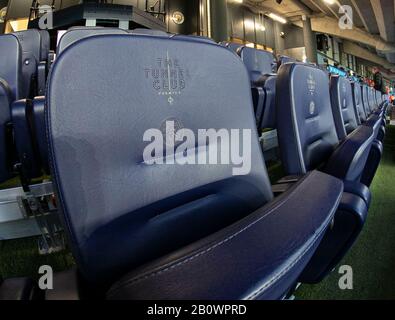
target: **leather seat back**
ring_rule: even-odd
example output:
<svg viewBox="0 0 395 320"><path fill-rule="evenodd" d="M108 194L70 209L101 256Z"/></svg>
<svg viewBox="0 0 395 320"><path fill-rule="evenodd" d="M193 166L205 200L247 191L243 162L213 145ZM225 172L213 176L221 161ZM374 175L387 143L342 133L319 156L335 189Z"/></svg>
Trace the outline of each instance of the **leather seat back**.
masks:
<svg viewBox="0 0 395 320"><path fill-rule="evenodd" d="M260 50L248 47L242 47L238 53L240 57L245 65L250 75L250 79L252 83L258 81L263 75L275 73L276 71L276 60L274 56L271 52L267 51Z"/></svg>
<svg viewBox="0 0 395 320"><path fill-rule="evenodd" d="M257 125L260 130L266 128L275 128L275 122L274 110L275 100L274 102L275 94L275 75L272 73L276 71L276 61L274 55L270 52L247 47L241 47L238 51L238 53L246 67L250 76L251 85L253 89L253 93L257 90L259 93L259 89L265 91L261 93L261 99L254 99L254 107L256 114ZM254 94L255 96L259 94Z"/></svg>
<svg viewBox="0 0 395 320"><path fill-rule="evenodd" d="M85 278L92 282L113 280L123 273L223 228L272 199L272 193L256 133L248 75L242 62L226 48L208 43L148 36L104 35L99 37L90 37L79 41L57 58L50 75L47 99L47 125L52 173L61 211L74 254ZM148 164L144 158L145 149L153 139L146 131L156 129L156 139L174 136L174 130L167 130L165 122L173 122L176 128L188 128L196 135L199 129L247 129L253 140L245 144L239 140L244 148L251 147L251 170L242 176L235 176L232 164L179 165L175 164ZM193 148L190 156L202 156L207 146L206 139L184 141L183 147ZM155 154L156 159L165 161L164 155L159 152ZM220 152L229 151L229 146L224 146ZM168 89L168 71L172 91ZM161 148L175 149L163 143ZM182 151L178 151L178 157L186 154ZM93 55L96 63L90 63Z"/></svg>
<svg viewBox="0 0 395 320"><path fill-rule="evenodd" d="M374 89L371 87L366 87L368 88L367 92L368 102L370 112L373 112L376 108L374 100L375 100L374 95Z"/></svg>
<svg viewBox="0 0 395 320"><path fill-rule="evenodd" d="M276 84L277 74L267 74L262 77L257 83L258 86L263 86L265 93L265 98L262 118L260 122L259 129L264 130L262 129L272 128L272 129L276 128Z"/></svg>
<svg viewBox="0 0 395 320"><path fill-rule="evenodd" d="M98 35L107 34L126 34L129 32L123 29L115 28L93 27L73 27L69 28L67 32L63 34L58 43L57 48L57 56L61 53L69 46L77 41L87 37Z"/></svg>
<svg viewBox="0 0 395 320"><path fill-rule="evenodd" d="M19 99L21 95L21 85L22 81L21 64L21 60L22 52L17 38L11 34L4 35L0 35L0 183L5 181L11 177L10 170L10 143L11 133L9 130L8 124L11 119L11 104L15 99Z"/></svg>
<svg viewBox="0 0 395 320"><path fill-rule="evenodd" d="M50 36L48 31L46 30L39 30L41 42L40 48L41 46L40 57L40 61L47 61L50 50Z"/></svg>
<svg viewBox="0 0 395 320"><path fill-rule="evenodd" d="M332 110L335 122L336 129L339 139L342 140L349 134L356 129L358 125L353 104L352 91L351 83L347 78L336 75L332 75L330 81L330 86L331 102Z"/></svg>
<svg viewBox="0 0 395 320"><path fill-rule="evenodd" d="M9 135L8 133L7 124L10 120L11 90L6 82L0 78L0 183L6 181L10 176L9 156L7 148L9 140L8 139Z"/></svg>
<svg viewBox="0 0 395 320"><path fill-rule="evenodd" d="M351 82L353 97L353 103L356 116L358 123L359 124L363 123L367 120L367 116L364 109L362 98L362 90L361 85L357 82Z"/></svg>
<svg viewBox="0 0 395 320"><path fill-rule="evenodd" d="M22 93L22 97L25 98L34 97L35 93L35 84L37 73L37 66L40 61L41 53L41 39L40 32L35 29L27 29L29 30L20 31L13 33L18 39L22 50L22 72L23 76Z"/></svg>
<svg viewBox="0 0 395 320"><path fill-rule="evenodd" d="M361 87L361 93L362 101L366 116L368 117L371 113L369 105L369 103L368 98L369 100L368 93L369 87L365 84L364 83Z"/></svg>
<svg viewBox="0 0 395 320"><path fill-rule="evenodd" d="M298 63L288 63L281 66L277 75L276 88L276 93L277 129L282 161L287 174L303 174L315 168L328 159L338 144L339 142L335 128L330 99L328 78L326 73L315 66Z"/></svg>
<svg viewBox="0 0 395 320"><path fill-rule="evenodd" d="M21 64L22 58L22 51L17 37L11 34L7 34L3 35L0 35L0 79L3 79L7 84L10 90L11 94L11 101L16 100L22 98L22 68Z"/></svg>
<svg viewBox="0 0 395 320"><path fill-rule="evenodd" d="M220 45L225 47L237 54L244 46L240 44L231 42L226 42L224 41L219 43Z"/></svg>
<svg viewBox="0 0 395 320"><path fill-rule="evenodd" d="M283 55L279 55L278 58L278 67L279 67L283 64L291 62L297 62L297 60L291 57Z"/></svg>

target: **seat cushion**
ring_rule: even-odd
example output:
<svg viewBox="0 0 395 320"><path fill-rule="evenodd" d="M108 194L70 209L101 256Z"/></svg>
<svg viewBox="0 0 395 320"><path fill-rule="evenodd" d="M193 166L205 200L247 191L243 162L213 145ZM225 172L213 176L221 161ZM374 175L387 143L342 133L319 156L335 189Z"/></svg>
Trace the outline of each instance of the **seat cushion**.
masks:
<svg viewBox="0 0 395 320"><path fill-rule="evenodd" d="M330 222L341 198L342 185L340 181L317 171L314 171L301 178L291 189L266 206L226 229L158 260L126 275L112 287L107 296L110 299L204 299L236 300L241 299L276 299L283 298L289 288L289 284L295 282L318 245Z"/></svg>

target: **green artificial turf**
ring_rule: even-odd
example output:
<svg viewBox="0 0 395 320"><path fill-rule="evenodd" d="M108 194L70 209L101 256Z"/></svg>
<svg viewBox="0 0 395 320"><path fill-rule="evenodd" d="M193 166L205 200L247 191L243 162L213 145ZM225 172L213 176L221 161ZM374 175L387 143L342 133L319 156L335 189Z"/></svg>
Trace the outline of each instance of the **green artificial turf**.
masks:
<svg viewBox="0 0 395 320"><path fill-rule="evenodd" d="M29 238L14 240L0 241L0 277L6 278L10 277L29 276L33 278L39 278L38 270L41 265L50 265L54 271L61 271L70 268L74 263L73 259L70 253L67 251L60 252L48 255L39 255L38 248L37 237Z"/></svg>
<svg viewBox="0 0 395 320"><path fill-rule="evenodd" d="M395 299L395 126L387 126L387 133L384 145L384 152L382 160L371 187L372 195L372 201L366 224L358 239L350 251L332 274L319 284L315 285L302 285L295 293L296 299ZM338 273L340 265L350 265L353 270L353 290L341 290L338 285L341 274Z"/></svg>

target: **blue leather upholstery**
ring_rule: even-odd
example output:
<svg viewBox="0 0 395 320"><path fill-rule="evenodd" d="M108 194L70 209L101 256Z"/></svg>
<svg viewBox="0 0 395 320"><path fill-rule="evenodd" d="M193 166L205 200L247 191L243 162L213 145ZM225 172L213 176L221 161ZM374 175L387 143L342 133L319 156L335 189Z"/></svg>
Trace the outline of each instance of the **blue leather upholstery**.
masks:
<svg viewBox="0 0 395 320"><path fill-rule="evenodd" d="M317 167L326 161L331 155L339 143L334 123L330 102L328 77L323 71L317 68L298 63L289 63L281 66L278 73L276 87L276 92L282 92L276 95L277 105L276 111L278 119L277 124L279 143L283 165L288 175L298 175L303 174Z"/></svg>
<svg viewBox="0 0 395 320"><path fill-rule="evenodd" d="M374 138L374 133L372 128L367 126L361 126L346 137L335 150L322 169L325 172L339 178L339 179L353 181L359 181L364 171Z"/></svg>
<svg viewBox="0 0 395 320"><path fill-rule="evenodd" d="M133 298L147 298L160 296L164 298L214 297L279 298L292 286L313 253L331 220L341 197L343 185L338 179L314 171L290 192L263 208L273 197L257 137L254 119L248 75L242 62L227 49L213 44L186 39L179 40L148 36L103 35L86 38L73 44L56 60L50 75L47 99L46 119L52 173L61 212L76 261L84 278L93 284L108 284L130 271L145 264L145 268L132 274L145 281L137 281L139 290L113 291L108 297ZM179 125L195 132L201 128L251 129L251 172L242 176L233 176L233 165L148 165L143 158L145 144L142 137L147 129L160 128L166 119L175 119ZM170 101L166 87L158 89L155 74L164 74L170 64L162 65L164 60L172 62L171 74L178 74L184 80ZM187 142L200 155L207 141ZM156 270L164 263L173 265L149 277L140 277L147 271ZM105 78L105 83L94 81ZM93 55L96 62L90 64Z"/></svg>
<svg viewBox="0 0 395 320"><path fill-rule="evenodd" d="M256 84L259 87L263 87L265 94L264 106L260 123L258 128L262 130L268 128L276 128L276 81L277 75L273 74L269 74L262 76Z"/></svg>
<svg viewBox="0 0 395 320"><path fill-rule="evenodd" d="M26 98L33 97L36 93L37 69L38 65L40 61L41 51L41 39L40 32L35 29L27 29L29 30L20 31L13 33L17 37L21 47L22 51L22 73L23 77L22 82L22 98Z"/></svg>
<svg viewBox="0 0 395 320"><path fill-rule="evenodd" d="M352 86L353 100L354 108L358 123L359 124L366 122L367 118L363 104L361 92L361 86L360 84L356 82L352 82L351 85Z"/></svg>
<svg viewBox="0 0 395 320"><path fill-rule="evenodd" d="M254 108L256 116L257 124L258 129L271 128L275 128L275 80L276 76L272 73L276 71L276 61L274 56L271 52L245 47L241 47L238 52L249 73L250 76Z"/></svg>
<svg viewBox="0 0 395 320"><path fill-rule="evenodd" d="M5 81L0 78L0 184L10 178L10 165L9 160L10 155L8 153L9 135L7 131L7 125L10 121L10 111L11 95L11 91L8 85Z"/></svg>
<svg viewBox="0 0 395 320"><path fill-rule="evenodd" d="M17 37L11 34L6 34L4 35L0 35L0 78L7 82L11 92L11 100L20 99L22 96L22 66L21 68L22 51Z"/></svg>
<svg viewBox="0 0 395 320"><path fill-rule="evenodd" d="M324 164L324 171L344 180L359 181L369 153L374 134L371 128L363 126L354 131L343 141L339 144L331 108L327 76L323 71L315 67L298 63L281 65L277 79L277 93L280 89L282 94L277 96L277 113L281 120L277 122L279 142L284 167L287 175L303 174ZM354 114L352 108L350 114Z"/></svg>
<svg viewBox="0 0 395 320"><path fill-rule="evenodd" d="M67 32L63 34L57 46L57 56L62 52L69 46L75 42L84 38L96 35L103 34L125 34L129 33L125 30L117 28L113 28L91 27L73 27L69 28Z"/></svg>
<svg viewBox="0 0 395 320"><path fill-rule="evenodd" d="M219 43L220 45L225 47L232 51L233 52L237 54L244 46L240 44L237 43L227 42L224 41Z"/></svg>
<svg viewBox="0 0 395 320"><path fill-rule="evenodd" d="M302 271L326 230L325 226L331 219L322 212L334 210L326 205L334 203L339 191L339 184L327 181L327 176L315 171L298 181L289 192L235 224L209 237L153 262L123 277L108 293L109 299L169 299L278 299L284 297L290 283L295 283L297 279L296 275ZM315 210L311 200L318 196L322 201L322 209L310 215ZM322 185L319 179L324 179Z"/></svg>
<svg viewBox="0 0 395 320"><path fill-rule="evenodd" d="M373 129L367 126L361 126L352 132L340 142L337 136L331 107L327 73L313 66L296 63L288 63L280 67L277 79L276 91L281 93L276 95L277 103L277 126L282 162L287 175L302 175L311 170L319 168L326 173L343 180L348 184L355 183L355 187L349 185L343 195L343 199L335 216L334 227L328 230L312 260L300 280L306 282L320 281L341 259L357 237L363 225L367 210L370 199L370 194L367 188L361 188L359 182L366 164L374 137Z"/></svg>
<svg viewBox="0 0 395 320"><path fill-rule="evenodd" d="M334 120L339 140L343 140L346 136L356 129L358 126L353 103L351 83L347 78L336 75L332 75L330 79L330 87L331 103Z"/></svg>
<svg viewBox="0 0 395 320"><path fill-rule="evenodd" d="M299 279L302 283L318 283L336 267L342 258L352 246L364 226L366 220L368 209L365 202L359 197L352 193L344 192L339 206L335 216L333 227L328 229L324 237L315 253Z"/></svg>
<svg viewBox="0 0 395 320"><path fill-rule="evenodd" d="M11 133L9 125L11 117L11 103L21 95L21 83L22 79L21 68L21 49L18 40L14 35L7 34L5 35L0 35L0 183L3 182L11 177L11 160L13 156L11 153L10 147L12 143Z"/></svg>
<svg viewBox="0 0 395 320"><path fill-rule="evenodd" d="M39 30L40 36L40 49L41 47L40 54L40 61L47 61L49 52L50 52L50 36L48 31L46 30Z"/></svg>
<svg viewBox="0 0 395 320"><path fill-rule="evenodd" d="M41 96L35 98L32 102L33 114L32 125L34 129L34 134L36 139L38 156L38 160L43 169L45 173L49 173L48 148L48 144L46 135L45 122L45 97Z"/></svg>
<svg viewBox="0 0 395 320"><path fill-rule="evenodd" d="M168 40L143 36L126 36L89 37L78 43L54 64L49 87L48 105L50 125L49 134L55 166L54 178L58 183L62 203L67 203L64 214L71 232L74 251L85 275L90 279L112 277L120 271L133 267L206 235L240 218L245 214L245 209L254 210L272 198L258 143L253 144L253 167L250 175L242 179L245 197L240 198L240 187L234 190L235 178L231 174L231 166L148 166L141 163L144 144L142 140L144 131L150 128L159 128L166 118L175 117L188 128L249 128L253 109L239 108L251 99L246 70L241 62L227 50L218 46L189 41ZM174 105L170 108L166 97L161 96L152 84L155 79L146 78L142 68L158 70L158 59L168 55L177 59L186 81L182 94L174 97ZM101 78L106 79L106 93L115 89L116 95L93 94L92 81ZM199 88L210 88L205 95L199 95L199 101L190 99ZM210 60L190 59L204 53ZM97 186L95 192L84 192L88 185ZM102 178L98 172L111 172L111 178ZM97 64L87 63L94 51ZM69 77L73 77L78 86L70 86ZM143 181L147 195L141 198ZM123 56L128 62L128 69L121 62ZM143 241L136 241L138 234L144 234ZM126 223L133 232L123 232ZM183 232L179 232L178 226L181 222L184 226ZM159 45L156 50L146 49L155 44ZM114 103L116 103L118 116L114 117ZM211 220L206 228L195 228L204 224ZM116 49L118 60L111 59ZM103 245L102 251L96 250L99 243ZM211 221L214 211L217 216L216 221ZM140 74L138 80L129 74ZM167 241L159 241L163 237L169 237ZM131 243L124 247L119 243ZM120 76L124 81L115 81ZM191 181L190 174L196 176ZM185 113L186 105L190 111ZM218 94L223 98L218 101ZM158 188L165 185L170 187Z"/></svg>
<svg viewBox="0 0 395 320"><path fill-rule="evenodd" d="M291 62L297 62L297 60L291 57L283 55L279 55L278 58L278 67L279 67L283 64Z"/></svg>
<svg viewBox="0 0 395 320"><path fill-rule="evenodd" d="M21 165L21 169L23 177L29 179L41 176L41 168L39 160L38 147L36 141L36 135L33 122L33 108L31 100L17 100L12 105L11 112L13 127L15 143L18 156Z"/></svg>
<svg viewBox="0 0 395 320"><path fill-rule="evenodd" d="M250 80L253 82L257 81L264 75L274 73L277 71L276 64L276 60L274 55L270 52L256 49L247 47L242 47L238 53L250 74Z"/></svg>

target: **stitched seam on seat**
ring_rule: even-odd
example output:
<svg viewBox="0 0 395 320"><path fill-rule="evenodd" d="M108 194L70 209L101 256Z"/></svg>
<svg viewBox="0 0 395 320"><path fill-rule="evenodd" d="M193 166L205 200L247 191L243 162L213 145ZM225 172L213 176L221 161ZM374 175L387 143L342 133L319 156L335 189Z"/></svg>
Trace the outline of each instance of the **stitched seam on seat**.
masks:
<svg viewBox="0 0 395 320"><path fill-rule="evenodd" d="M194 259L205 254L214 249L220 246L239 235L259 222L265 218L269 215L274 211L283 205L288 199L284 199L283 201L268 211L266 214L237 232L231 235L227 238L198 253L193 255L186 259L174 264L167 267L161 270L155 271L149 274L125 282L124 286L126 287L134 284L140 281L149 279L163 273L178 267L184 264L188 263ZM297 187L290 193L290 197L298 191ZM113 290L115 291L119 289L119 288ZM340 196L338 200L340 202Z"/></svg>
<svg viewBox="0 0 395 320"><path fill-rule="evenodd" d="M298 263L301 259L304 254L311 249L312 246L315 245L316 241L322 234L322 233L326 231L326 225L324 222L324 225L311 242L308 247L304 250L303 250L301 254L297 256L293 263L287 267L280 273L275 277L268 282L266 283L259 289L253 293L248 297L245 299L251 300L258 296L274 282L280 278ZM331 220L332 216L326 220L324 221L326 222ZM340 201L340 197L338 201L339 202Z"/></svg>

